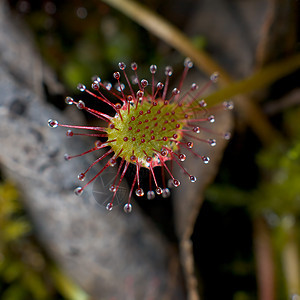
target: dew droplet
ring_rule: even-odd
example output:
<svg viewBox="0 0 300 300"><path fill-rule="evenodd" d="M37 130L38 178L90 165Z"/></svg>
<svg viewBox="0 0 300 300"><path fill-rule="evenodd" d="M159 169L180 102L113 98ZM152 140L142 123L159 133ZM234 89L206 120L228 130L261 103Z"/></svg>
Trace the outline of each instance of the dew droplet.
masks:
<svg viewBox="0 0 300 300"><path fill-rule="evenodd" d="M56 11L56 7L55 3L48 1L47 3L46 1L44 8L46 13L51 15L55 14Z"/></svg>
<svg viewBox="0 0 300 300"><path fill-rule="evenodd" d="M77 89L82 92L86 90L86 89L85 85L84 85L80 83L77 85Z"/></svg>
<svg viewBox="0 0 300 300"><path fill-rule="evenodd" d="M142 98L144 96L144 92L140 90L138 90L136 94L137 96L137 98Z"/></svg>
<svg viewBox="0 0 300 300"><path fill-rule="evenodd" d="M144 192L142 188L138 188L138 190L137 188L135 192L138 197L140 197L144 196Z"/></svg>
<svg viewBox="0 0 300 300"><path fill-rule="evenodd" d="M100 147L104 144L99 140L95 141L95 147L98 148L102 148Z"/></svg>
<svg viewBox="0 0 300 300"><path fill-rule="evenodd" d="M171 188L173 187L173 180L172 179L168 179L167 185L170 189Z"/></svg>
<svg viewBox="0 0 300 300"><path fill-rule="evenodd" d="M101 89L100 88L100 82L96 80L92 82L94 83L91 84L92 89L97 90Z"/></svg>
<svg viewBox="0 0 300 300"><path fill-rule="evenodd" d="M161 155L164 156L166 156L168 153L169 152L165 149L161 151Z"/></svg>
<svg viewBox="0 0 300 300"><path fill-rule="evenodd" d="M132 205L130 203L126 203L124 206L124 208L123 208L125 213L129 213L132 212Z"/></svg>
<svg viewBox="0 0 300 300"><path fill-rule="evenodd" d="M65 155L64 153L64 158L66 161L70 160L70 156L66 153Z"/></svg>
<svg viewBox="0 0 300 300"><path fill-rule="evenodd" d="M193 63L189 57L187 57L184 61L184 66L190 68L194 67L193 66Z"/></svg>
<svg viewBox="0 0 300 300"><path fill-rule="evenodd" d="M158 187L157 186L156 191L157 195L161 195L163 191L162 188Z"/></svg>
<svg viewBox="0 0 300 300"><path fill-rule="evenodd" d="M23 1L18 1L17 6L18 11L21 13L29 13L31 10L31 6L30 2L29 2L22 0Z"/></svg>
<svg viewBox="0 0 300 300"><path fill-rule="evenodd" d="M120 84L118 84L115 86L116 90L120 92L124 90L125 89L125 85L122 83Z"/></svg>
<svg viewBox="0 0 300 300"><path fill-rule="evenodd" d="M292 294L290 299L293 300L300 300L300 296L297 294Z"/></svg>
<svg viewBox="0 0 300 300"><path fill-rule="evenodd" d="M162 192L162 196L163 198L167 198L170 197L170 193L171 195L169 188L164 188Z"/></svg>
<svg viewBox="0 0 300 300"><path fill-rule="evenodd" d="M94 82L95 81L101 82L101 78L97 75L95 75L90 79Z"/></svg>
<svg viewBox="0 0 300 300"><path fill-rule="evenodd" d="M86 8L84 7L78 7L76 11L76 15L79 17L77 18L84 19L87 17L88 13Z"/></svg>
<svg viewBox="0 0 300 300"><path fill-rule="evenodd" d="M206 156L202 156L202 159L205 164L208 164L210 160L210 158Z"/></svg>
<svg viewBox="0 0 300 300"><path fill-rule="evenodd" d="M112 89L112 84L109 82L105 82L104 85L105 89L109 91Z"/></svg>
<svg viewBox="0 0 300 300"><path fill-rule="evenodd" d="M119 72L115 72L114 71L113 76L116 80L119 80L120 78L120 73Z"/></svg>
<svg viewBox="0 0 300 300"><path fill-rule="evenodd" d="M73 131L71 130L67 130L66 135L66 136L71 137L74 135Z"/></svg>
<svg viewBox="0 0 300 300"><path fill-rule="evenodd" d="M155 194L154 191L150 190L147 192L147 199L150 200L151 200L155 198Z"/></svg>
<svg viewBox="0 0 300 300"><path fill-rule="evenodd" d="M208 142L212 147L216 146L216 140L214 139L209 139Z"/></svg>
<svg viewBox="0 0 300 300"><path fill-rule="evenodd" d="M173 96L174 95L178 95L180 92L181 91L177 88L174 88L172 91Z"/></svg>
<svg viewBox="0 0 300 300"><path fill-rule="evenodd" d="M203 108L207 106L207 105L206 101L202 99L203 100L201 100L198 102L199 106Z"/></svg>
<svg viewBox="0 0 300 300"><path fill-rule="evenodd" d="M113 183L111 186L110 184L109 191L111 192L115 192L116 191L116 187Z"/></svg>
<svg viewBox="0 0 300 300"><path fill-rule="evenodd" d="M163 140L165 143L168 139L168 137L164 136L163 139Z"/></svg>
<svg viewBox="0 0 300 300"><path fill-rule="evenodd" d="M73 98L68 96L65 98L65 103L69 105L72 105L74 102Z"/></svg>
<svg viewBox="0 0 300 300"><path fill-rule="evenodd" d="M57 120L49 119L48 122L48 126L52 128L56 128L58 125L58 121Z"/></svg>
<svg viewBox="0 0 300 300"><path fill-rule="evenodd" d="M113 207L113 203L108 203L106 206L106 210L111 211Z"/></svg>
<svg viewBox="0 0 300 300"><path fill-rule="evenodd" d="M179 160L183 162L184 161L186 160L186 155L184 154L179 154L178 156Z"/></svg>
<svg viewBox="0 0 300 300"><path fill-rule="evenodd" d="M131 80L132 84L136 85L137 83L138 85L139 80L138 82L138 77L136 76L131 76Z"/></svg>
<svg viewBox="0 0 300 300"><path fill-rule="evenodd" d="M151 65L150 68L150 72L153 74L155 74L157 70L157 66L155 65Z"/></svg>
<svg viewBox="0 0 300 300"><path fill-rule="evenodd" d="M142 79L141 82L141 86L144 88L148 86L148 81L146 79Z"/></svg>
<svg viewBox="0 0 300 300"><path fill-rule="evenodd" d="M216 83L217 82L219 77L219 73L218 72L215 72L210 76L210 80L214 83Z"/></svg>
<svg viewBox="0 0 300 300"><path fill-rule="evenodd" d="M132 95L128 95L127 97L127 101L131 104L135 103L134 102L134 99Z"/></svg>
<svg viewBox="0 0 300 300"><path fill-rule="evenodd" d="M224 139L227 140L229 140L231 137L231 133L230 132L226 132L224 135Z"/></svg>
<svg viewBox="0 0 300 300"><path fill-rule="evenodd" d="M225 101L224 100L223 105L226 110L232 110L234 108L234 104L233 101Z"/></svg>
<svg viewBox="0 0 300 300"><path fill-rule="evenodd" d="M85 107L85 103L81 100L79 100L76 106L77 106L78 109L84 109Z"/></svg>
<svg viewBox="0 0 300 300"><path fill-rule="evenodd" d="M193 133L194 132L198 134L201 132L200 127L194 127L193 129Z"/></svg>
<svg viewBox="0 0 300 300"><path fill-rule="evenodd" d="M84 181L85 177L85 174L84 173L80 173L78 176L78 178L80 181Z"/></svg>
<svg viewBox="0 0 300 300"><path fill-rule="evenodd" d="M198 85L195 83L194 82L191 86L191 90L194 91L198 89Z"/></svg>
<svg viewBox="0 0 300 300"><path fill-rule="evenodd" d="M119 103L118 102L115 106L116 109L119 110L122 108L122 105ZM113 129L115 127L109 127ZM112 123L111 125L113 125Z"/></svg>
<svg viewBox="0 0 300 300"><path fill-rule="evenodd" d="M126 66L127 65L123 62L119 62L118 67L119 65L120 70L125 70Z"/></svg>
<svg viewBox="0 0 300 300"><path fill-rule="evenodd" d="M114 167L115 166L117 162L115 158L113 156L109 161L109 165L112 167Z"/></svg>
<svg viewBox="0 0 300 300"><path fill-rule="evenodd" d="M134 63L131 63L131 69L134 71L136 71L138 67L137 63L136 62L132 62Z"/></svg>
<svg viewBox="0 0 300 300"><path fill-rule="evenodd" d="M180 185L180 181L176 179L172 179L174 180L172 182L175 187L178 187Z"/></svg>
<svg viewBox="0 0 300 300"><path fill-rule="evenodd" d="M208 121L211 123L214 123L215 121L215 117L212 115L208 117Z"/></svg>
<svg viewBox="0 0 300 300"><path fill-rule="evenodd" d="M196 182L197 179L196 176L190 175L189 178L192 183Z"/></svg>
<svg viewBox="0 0 300 300"><path fill-rule="evenodd" d="M78 187L74 189L74 191L75 195L80 196L83 192L83 188L82 187Z"/></svg>
<svg viewBox="0 0 300 300"><path fill-rule="evenodd" d="M156 86L159 90L162 90L164 86L164 84L162 82L158 82Z"/></svg>
<svg viewBox="0 0 300 300"><path fill-rule="evenodd" d="M173 72L173 70L171 66L167 66L165 69L165 75L168 76L172 76Z"/></svg>
<svg viewBox="0 0 300 300"><path fill-rule="evenodd" d="M193 147L193 142L190 141L186 143L187 147L190 149L194 148Z"/></svg>

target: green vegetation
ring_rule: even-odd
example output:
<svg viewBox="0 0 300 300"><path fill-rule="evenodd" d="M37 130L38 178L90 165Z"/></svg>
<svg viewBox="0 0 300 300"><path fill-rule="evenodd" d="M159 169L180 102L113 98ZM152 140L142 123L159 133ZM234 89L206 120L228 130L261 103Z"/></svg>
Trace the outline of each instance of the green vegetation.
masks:
<svg viewBox="0 0 300 300"><path fill-rule="evenodd" d="M15 186L10 182L2 182L0 185L0 288L1 300L48 300L52 299L79 300L87 300L88 296L65 276L58 269L45 253L33 235L32 226L22 206L18 192Z"/></svg>

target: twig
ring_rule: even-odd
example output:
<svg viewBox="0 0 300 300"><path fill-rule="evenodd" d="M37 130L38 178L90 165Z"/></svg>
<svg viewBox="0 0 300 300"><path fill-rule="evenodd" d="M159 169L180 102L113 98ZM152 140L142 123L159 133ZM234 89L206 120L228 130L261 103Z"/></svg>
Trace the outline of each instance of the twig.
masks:
<svg viewBox="0 0 300 300"><path fill-rule="evenodd" d="M283 248L282 254L282 258L283 270L285 276L288 295L289 296L300 293L300 288L299 281L300 283L299 262L299 253L297 241L297 236L295 231L296 227L294 217L290 216L286 218L284 226L286 237L286 242Z"/></svg>
<svg viewBox="0 0 300 300"><path fill-rule="evenodd" d="M274 273L274 262L272 248L269 230L266 223L261 216L254 220L254 246L255 250L257 271L258 289L258 299L263 300L274 300L275 298Z"/></svg>

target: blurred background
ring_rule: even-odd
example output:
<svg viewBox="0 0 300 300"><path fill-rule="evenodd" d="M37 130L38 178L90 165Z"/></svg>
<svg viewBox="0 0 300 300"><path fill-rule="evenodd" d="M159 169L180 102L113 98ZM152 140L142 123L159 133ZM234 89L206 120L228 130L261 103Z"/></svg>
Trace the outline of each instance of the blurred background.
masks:
<svg viewBox="0 0 300 300"><path fill-rule="evenodd" d="M211 91L210 102L216 104L224 88L224 99L228 94L237 102L231 118L233 124L231 141L217 153L221 163L214 167L216 175L210 175L210 183L199 196L199 211L192 221L192 250L193 276L198 282L197 286L191 286L186 264L181 247L182 237L178 232L176 214L180 213L173 208L172 198L150 203L144 200L137 200L144 217L152 223L175 254L178 276L175 282L182 288L178 299L226 299L243 300L300 299L300 247L300 127L299 50L299 2L295 0L187 0L147 1L140 1L149 13L153 11L180 30L188 38L195 52L207 53L220 68L231 78L219 86L220 94ZM25 24L44 63L52 70L56 83L52 87L48 84L40 85L47 104L55 107L63 114L70 114L64 102L64 96L80 97L76 87L78 82L89 83L93 75L98 74L102 79L110 80L120 61L130 62L137 61L142 79L147 76L149 65L154 64L161 66L172 65L176 71L174 77L179 79L183 61L187 54L174 46L138 20L140 12L137 6L132 18L126 14L126 3L114 5L108 0L104 3L99 0L41 1L6 1L13 17L9 21ZM0 156L0 295L0 300L93 299L177 299L166 294L155 296L149 294L142 297L125 291L123 296L94 294L75 276L75 284L51 251L40 241L28 205L13 176L6 176L5 156ZM206 69L196 64L191 80L206 81L209 75ZM233 98L244 90L236 90L234 84L248 78L254 78L244 84L247 99ZM256 75L270 64L274 64L274 68L262 78ZM251 102L257 115L244 104L243 100ZM22 116L22 105L13 108ZM86 115L84 121L93 124L94 120ZM283 71L282 64L285 60L288 71ZM3 25L1 32L7 30Z"/></svg>

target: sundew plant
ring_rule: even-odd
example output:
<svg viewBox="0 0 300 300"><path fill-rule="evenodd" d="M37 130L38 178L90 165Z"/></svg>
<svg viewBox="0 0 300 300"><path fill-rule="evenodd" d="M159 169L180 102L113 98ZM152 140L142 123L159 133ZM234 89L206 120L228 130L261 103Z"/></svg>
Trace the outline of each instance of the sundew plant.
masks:
<svg viewBox="0 0 300 300"><path fill-rule="evenodd" d="M99 138L92 148L80 154L74 155L65 154L65 159L69 160L105 148L106 152L98 157L86 170L78 175L79 180L84 181L89 170L105 158L107 161L100 171L83 186L75 189L75 195L81 195L86 187L105 171L108 167L117 167L117 159L121 158L114 181L108 189L113 193L110 202L105 206L108 211L112 210L117 192L130 164L135 165L135 175L130 190L127 202L124 207L125 212L132 212L131 196L135 188L135 196L142 197L146 193L148 200L155 198L155 194L169 197L170 193L169 186L180 187L180 180L174 177L172 170L172 163L177 164L193 184L198 179L186 169L183 164L187 156L184 152L188 151L199 158L206 165L211 159L207 156L198 154L194 149L194 143L207 143L213 147L217 144L215 138L205 139L201 136L202 131L214 131L200 125L204 123L214 123L215 119L214 115L210 114L205 100L200 97L211 84L217 81L218 73L212 74L209 82L201 88L194 82L187 91L182 91L183 84L189 70L194 65L190 59L186 58L184 62L184 69L177 88L169 89L169 82L173 72L170 66L165 67L165 82L156 81L155 75L157 71L157 65L150 65L151 80L140 79L137 72L138 67L136 62L131 64L133 75L133 82L131 82L125 70L127 66L122 62L118 63L120 71L115 72L113 76L116 81L115 88L108 82L102 82L99 76L95 76L91 85L93 92L88 89L82 84L78 84L78 89L91 95L95 100L106 104L114 110L114 115L109 115L94 109L88 108L82 100L77 101L70 97L65 98L68 105L76 105L78 109L85 110L106 123L108 127L68 125L59 123L57 120L49 119L48 124L52 128L59 127L73 128L67 130L67 136L84 135L107 139L103 142ZM150 189L145 193L140 175L141 168L148 169ZM162 171L163 185L159 186L154 170L158 166ZM234 104L230 101L225 101L221 107L225 109L232 109ZM71 129L82 129L89 130L95 133L76 133ZM171 184L166 184L164 177L164 171L169 175ZM222 133L223 138L229 139L230 133ZM112 99L105 96L103 90L108 91ZM133 89L136 84L137 90Z"/></svg>
<svg viewBox="0 0 300 300"><path fill-rule="evenodd" d="M300 294L299 219L300 130L299 121L299 1L138 1L132 0L48 1L8 0L29 22L45 60L54 70L59 82L51 78L43 64L35 62L36 53L30 54L22 47L31 40L14 37L9 24L16 21L0 7L2 30L1 40L1 76L7 75L10 80L2 80L1 125L3 141L0 148L1 163L19 180L26 184L23 193L29 209L40 227L37 231L62 262L62 256L73 269L70 273L91 295L105 299L249 299L298 299ZM32 87L40 100L44 90L46 99L61 111L29 101L28 92ZM81 122L63 118L77 109L87 119ZM91 189L96 202L104 206L100 210L90 198ZM10 88L11 77L21 88ZM169 298L163 288L164 282L170 289ZM195 77L201 74L207 78L202 82ZM147 286L154 294L146 298ZM132 284L124 280L130 274ZM40 128L41 121L47 126L52 128ZM66 134L62 141L59 131ZM34 103L34 115L29 108ZM0 252L0 272L2 263Z"/></svg>

